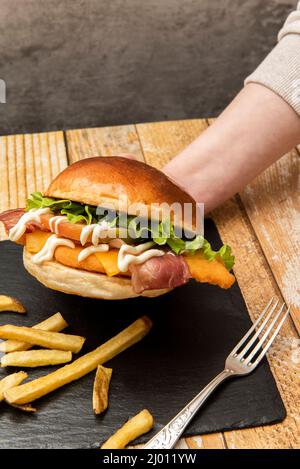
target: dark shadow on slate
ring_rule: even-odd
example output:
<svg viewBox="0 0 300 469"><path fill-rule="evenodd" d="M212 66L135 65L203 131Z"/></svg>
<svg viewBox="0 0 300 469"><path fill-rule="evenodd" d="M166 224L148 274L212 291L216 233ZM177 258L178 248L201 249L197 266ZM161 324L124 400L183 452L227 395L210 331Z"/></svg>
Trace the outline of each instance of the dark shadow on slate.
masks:
<svg viewBox="0 0 300 469"><path fill-rule="evenodd" d="M129 417L146 407L153 413L156 423L154 431L146 437L142 437L138 442L144 442L165 424L199 391L222 369L225 357L249 327L251 322L237 283L227 292L211 285L191 283L159 298L109 302L86 299L55 292L45 288L23 270L21 247L8 242L1 242L0 247L0 293L15 295L26 305L29 314L22 316L11 313L1 313L0 324L11 323L29 326L42 320L57 311L61 312L70 325L69 332L84 335L87 339L83 353L94 348L128 325L137 317L148 313L155 323L152 331L144 340L107 363L113 368L110 396L110 407L106 413L97 417L93 415L91 400L94 373L66 386L35 402L38 412L32 415L25 414L2 403L0 409L0 448L77 448L92 447L107 438ZM278 422L285 418L286 412L266 359L254 373L246 377L225 383L206 404L187 429L186 435L190 435L242 428ZM211 220L206 222L206 236L216 248L220 243L220 238ZM30 378L43 375L54 368L29 370ZM0 377L4 377L11 369L1 369Z"/></svg>

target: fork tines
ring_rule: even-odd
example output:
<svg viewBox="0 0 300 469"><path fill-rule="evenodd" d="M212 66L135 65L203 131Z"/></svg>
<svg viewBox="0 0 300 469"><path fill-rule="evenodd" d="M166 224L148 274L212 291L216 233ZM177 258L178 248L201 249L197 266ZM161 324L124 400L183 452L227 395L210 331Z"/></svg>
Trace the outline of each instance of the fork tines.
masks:
<svg viewBox="0 0 300 469"><path fill-rule="evenodd" d="M278 310L277 308L280 300L274 301L272 297L271 299L263 311L250 329L232 351L230 355L239 359L245 365L250 367L255 366L260 362L267 352L276 337L289 313L290 309L284 302Z"/></svg>

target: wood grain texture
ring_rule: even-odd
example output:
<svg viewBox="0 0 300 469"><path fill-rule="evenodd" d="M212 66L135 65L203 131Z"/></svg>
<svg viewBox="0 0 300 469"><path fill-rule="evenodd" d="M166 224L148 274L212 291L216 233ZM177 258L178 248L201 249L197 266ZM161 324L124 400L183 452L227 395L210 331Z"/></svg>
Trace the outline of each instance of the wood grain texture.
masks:
<svg viewBox="0 0 300 469"><path fill-rule="evenodd" d="M52 133L32 134L0 137L0 179L1 192L0 207L1 211L11 208L24 207L29 194L34 191L43 191L55 176L67 165L67 161L64 141L63 132L54 132Z"/></svg>
<svg viewBox="0 0 300 469"><path fill-rule="evenodd" d="M283 423L266 427L259 427L242 431L226 432L224 441L221 435L208 436L217 440L207 440L208 447L219 447L225 444L228 448L281 448L298 447L300 443L299 409L300 403L299 377L300 371L300 362L298 354L299 337L290 318L286 323L280 335L274 344L269 355L269 361L279 389L287 409L288 415ZM213 216L224 242L231 245L236 256L235 274L253 320L272 295L281 298L280 292L251 225L246 213L237 199L233 198L222 207L214 212ZM160 168L186 145L192 141L199 133L197 129L205 127L206 123L201 120L198 125L195 121L184 121L184 126L179 122L156 124L144 124L137 127L146 161ZM202 445L203 437L200 439L186 439L189 446ZM171 132L167 131L170 124Z"/></svg>
<svg viewBox="0 0 300 469"><path fill-rule="evenodd" d="M223 436L219 433L214 434L204 435L199 436L189 437L185 439L187 444L188 448L193 449L225 449L226 447L225 441Z"/></svg>
<svg viewBox="0 0 300 469"><path fill-rule="evenodd" d="M300 159L296 150L287 154L247 186L240 195L249 218L285 300L291 307L291 312L295 325L300 333L300 285L299 280L300 268Z"/></svg>
<svg viewBox="0 0 300 469"><path fill-rule="evenodd" d="M300 147L288 153L260 175L241 192L240 196L250 221L284 298L287 304L291 305L291 315L298 331L300 334L300 286L299 282L300 264L300 160ZM208 119L208 124L212 123L215 119Z"/></svg>
<svg viewBox="0 0 300 469"><path fill-rule="evenodd" d="M207 122L204 118L197 120L178 121L164 122L160 122L148 124L137 124L136 126L143 152L146 157L146 162L158 168L162 168L166 163L182 150L207 127Z"/></svg>
<svg viewBox="0 0 300 469"><path fill-rule="evenodd" d="M143 158L139 140L134 125L129 125L127 126L120 126L101 128L70 130L66 132L66 139L68 150L69 163L72 163L80 159L97 156L115 156L125 154L133 154L139 160L143 161Z"/></svg>
<svg viewBox="0 0 300 469"><path fill-rule="evenodd" d="M280 393L287 409L287 417L281 424L225 433L225 440L228 448L283 448L298 447L300 443L300 424L299 419L300 391L299 387L300 363L297 347L299 347L299 337L290 317L286 322L268 354L268 359ZM280 291L272 274L245 211L236 200L232 199L222 207L214 211L213 216L223 240L231 245L236 256L236 264L234 270L250 314L254 321L272 295L283 301Z"/></svg>
<svg viewBox="0 0 300 469"><path fill-rule="evenodd" d="M0 186L1 190L0 207L0 211L25 206L28 195L35 191L43 191L55 176L67 166L67 160L63 132L58 132L4 136L0 137ZM7 238L2 225L0 233L2 239Z"/></svg>

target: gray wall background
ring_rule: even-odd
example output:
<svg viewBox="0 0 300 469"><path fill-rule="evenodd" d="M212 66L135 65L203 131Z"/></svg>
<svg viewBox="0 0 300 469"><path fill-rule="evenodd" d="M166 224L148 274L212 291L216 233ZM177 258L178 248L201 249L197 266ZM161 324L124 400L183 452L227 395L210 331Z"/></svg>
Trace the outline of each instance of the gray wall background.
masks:
<svg viewBox="0 0 300 469"><path fill-rule="evenodd" d="M9 0L0 0L0 78L5 80L7 85L7 104L0 104L0 134L67 128L108 125L217 115L241 88L245 77L251 72L275 44L277 34L287 15L297 5L295 0Z"/></svg>

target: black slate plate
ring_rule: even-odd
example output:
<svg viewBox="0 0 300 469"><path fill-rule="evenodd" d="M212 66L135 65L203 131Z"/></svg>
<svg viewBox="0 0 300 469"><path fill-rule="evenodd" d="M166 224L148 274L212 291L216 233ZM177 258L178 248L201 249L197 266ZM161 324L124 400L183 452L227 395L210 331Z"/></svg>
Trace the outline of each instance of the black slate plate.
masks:
<svg viewBox="0 0 300 469"><path fill-rule="evenodd" d="M27 306L28 314L23 316L11 313L0 313L0 324L33 325L57 311L61 312L70 325L69 332L86 336L87 340L82 353L91 350L131 323L137 317L146 314L150 315L154 322L153 330L146 338L108 363L113 369L110 396L110 407L106 413L97 417L93 415L91 400L94 373L66 386L35 402L38 410L36 414L23 413L2 403L0 409L0 448L81 448L92 447L107 438L129 417L146 407L154 414L156 423L154 432L138 441L144 442L167 422L203 387L222 369L225 357L249 327L251 323L237 283L228 292L213 286L192 282L160 298L109 302L81 298L60 293L47 289L25 272L22 263L22 248L5 241L0 246L0 292L17 296ZM225 383L206 404L186 431L186 435L192 435L280 422L285 416L285 410L266 360L254 373L246 377ZM206 236L216 248L221 242L213 222L207 221L206 226ZM46 374L50 369L41 368L28 371L32 378ZM13 369L0 369L1 378Z"/></svg>

